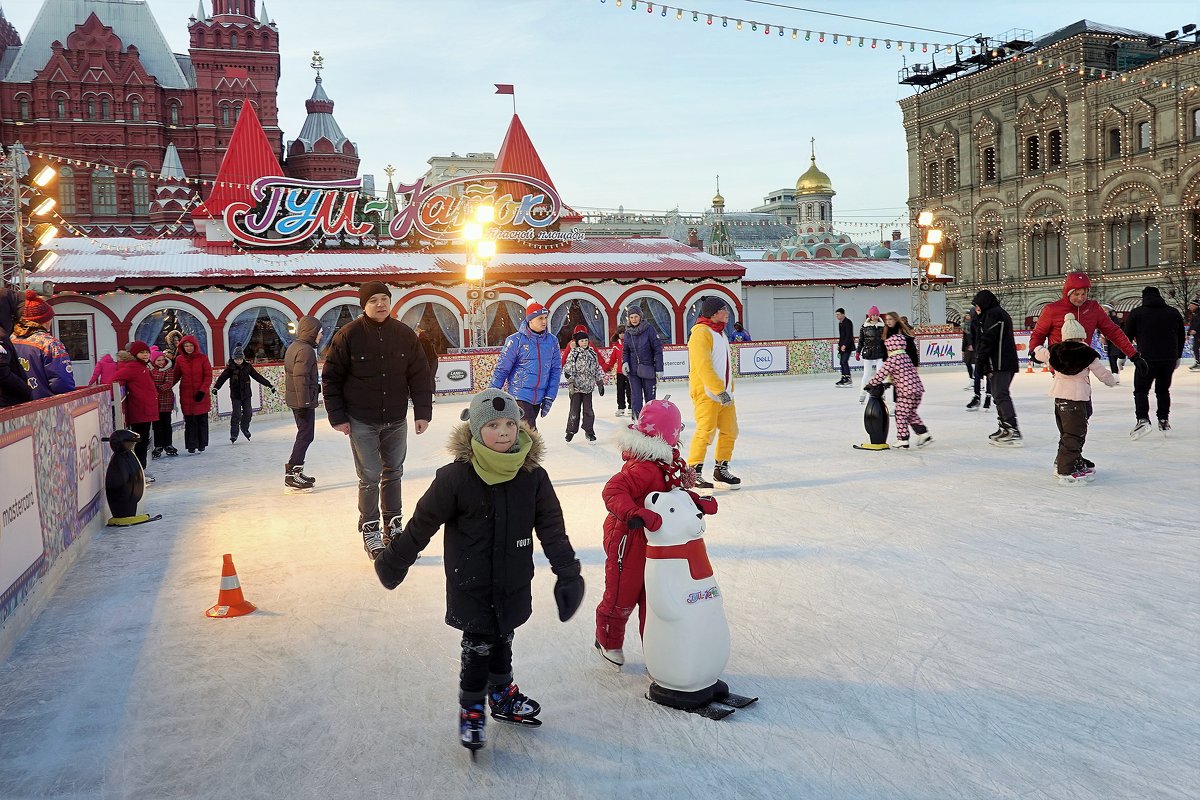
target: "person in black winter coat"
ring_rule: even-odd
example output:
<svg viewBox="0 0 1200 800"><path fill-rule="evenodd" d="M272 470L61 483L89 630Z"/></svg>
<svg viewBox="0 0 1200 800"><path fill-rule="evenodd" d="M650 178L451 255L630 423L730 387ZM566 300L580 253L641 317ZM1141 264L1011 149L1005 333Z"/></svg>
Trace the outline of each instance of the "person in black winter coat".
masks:
<svg viewBox="0 0 1200 800"><path fill-rule="evenodd" d="M1131 435L1138 439L1150 430L1148 397L1151 386L1155 387L1159 430L1170 430L1169 417L1171 402L1170 389L1174 372L1182 357L1185 341L1185 331L1182 314L1167 304L1156 287L1148 286L1142 290L1142 305L1131 312L1126 322L1125 332L1130 341L1136 343L1138 356L1135 360L1134 395L1136 425Z"/></svg>
<svg viewBox="0 0 1200 800"><path fill-rule="evenodd" d="M275 394L276 388L258 372L255 367L245 360L243 347L235 346L232 352L232 359L226 366L216 381L210 392L216 397L221 386L228 381L230 385L230 396L232 404L232 411L230 421L230 435L231 443L236 443L240 430L247 440L251 439L249 427L253 414L251 384L252 379Z"/></svg>
<svg viewBox="0 0 1200 800"><path fill-rule="evenodd" d="M1022 439L1010 390L1012 380L1019 369L1019 364L1012 322L1011 318L991 291L985 289L976 294L972 302L978 316L979 334L976 341L976 375L980 377L990 377L993 397L999 422L998 430L989 436L994 445L1018 447L1022 445Z"/></svg>
<svg viewBox="0 0 1200 800"><path fill-rule="evenodd" d="M9 287L0 287L0 407L17 405L29 401L32 395L28 382L28 377L22 367L10 338L14 326L21 316L22 300L16 289Z"/></svg>
<svg viewBox="0 0 1200 800"><path fill-rule="evenodd" d="M844 308L838 308L835 313L838 323L838 331L839 335L837 347L841 377L834 385L839 386L848 386L852 384L849 362L851 356L855 349L855 339L853 323L846 316Z"/></svg>
<svg viewBox="0 0 1200 800"><path fill-rule="evenodd" d="M307 450L315 438L315 411L319 403L321 391L317 364L318 358L317 348L320 344L323 334L319 319L313 316L302 316L296 324L296 337L286 350L284 359L285 381L284 399L288 407L292 410L297 432L288 462L285 466L285 490L292 492L309 492L317 480L303 473Z"/></svg>
<svg viewBox="0 0 1200 800"><path fill-rule="evenodd" d="M580 605L585 590L579 562L567 536L561 507L545 469L539 464L545 449L539 434L521 423L522 413L516 399L500 389L487 389L474 397L448 442L455 461L439 469L401 534L395 536L374 564L384 588L395 589L438 529L443 526L447 603L446 623L463 632L459 694L461 743L474 750L483 745L483 705L485 696L494 718L534 723L541 706L521 693L512 681L512 644L514 631L531 616L534 532L557 578L554 593L561 622L569 619Z"/></svg>
<svg viewBox="0 0 1200 800"><path fill-rule="evenodd" d="M407 448L407 414L411 398L414 414L413 432L423 434L432 418L433 381L426 358L415 332L408 326L391 316L391 292L385 283L369 280L358 289L364 314L341 328L331 339L322 373L323 395L330 425L350 438L358 481L359 530L368 556L374 560L386 545L384 538L399 532L402 527L402 477ZM380 513L388 530L381 529Z"/></svg>

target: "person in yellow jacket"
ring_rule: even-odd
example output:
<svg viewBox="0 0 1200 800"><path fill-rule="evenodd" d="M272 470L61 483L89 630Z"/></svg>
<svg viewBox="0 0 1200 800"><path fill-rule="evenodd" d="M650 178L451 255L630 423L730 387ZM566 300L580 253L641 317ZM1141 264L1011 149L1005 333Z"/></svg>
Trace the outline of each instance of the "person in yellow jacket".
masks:
<svg viewBox="0 0 1200 800"><path fill-rule="evenodd" d="M703 466L709 445L717 434L713 480L731 489L740 489L741 480L729 472L728 465L738 433L735 404L733 398L734 386L730 347L724 331L729 315L729 309L719 297L707 296L700 301L700 316L691 330L688 342L689 356L689 390L695 411L696 427L690 446L688 461L697 474L697 488L713 488L713 484L702 477Z"/></svg>

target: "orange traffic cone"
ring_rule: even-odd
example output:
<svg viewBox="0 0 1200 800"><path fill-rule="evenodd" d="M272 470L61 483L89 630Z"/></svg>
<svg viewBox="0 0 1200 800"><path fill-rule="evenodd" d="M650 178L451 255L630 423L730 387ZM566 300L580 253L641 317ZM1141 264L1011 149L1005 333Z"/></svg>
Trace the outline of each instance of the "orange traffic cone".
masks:
<svg viewBox="0 0 1200 800"><path fill-rule="evenodd" d="M224 554L221 583L217 604L206 611L206 616L213 618L237 617L248 614L256 610L256 606L244 599L231 554Z"/></svg>
<svg viewBox="0 0 1200 800"><path fill-rule="evenodd" d="M1032 358L1030 358L1027 363L1027 368L1025 372L1028 374L1031 374L1035 372L1033 365L1034 362Z"/></svg>

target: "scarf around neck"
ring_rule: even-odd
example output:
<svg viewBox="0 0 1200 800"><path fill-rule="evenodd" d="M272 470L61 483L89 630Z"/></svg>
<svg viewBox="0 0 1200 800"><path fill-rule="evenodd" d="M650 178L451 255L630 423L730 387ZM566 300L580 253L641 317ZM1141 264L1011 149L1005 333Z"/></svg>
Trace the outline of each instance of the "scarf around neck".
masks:
<svg viewBox="0 0 1200 800"><path fill-rule="evenodd" d="M503 453L492 450L476 439L471 439L472 454L471 463L476 472L485 483L490 486L512 480L523 465L532 447L533 441L529 434L523 430L519 432L516 451Z"/></svg>
<svg viewBox="0 0 1200 800"><path fill-rule="evenodd" d="M724 322L719 323L715 322L709 318L701 316L697 320L698 323L708 326L717 333L723 333L726 325Z"/></svg>

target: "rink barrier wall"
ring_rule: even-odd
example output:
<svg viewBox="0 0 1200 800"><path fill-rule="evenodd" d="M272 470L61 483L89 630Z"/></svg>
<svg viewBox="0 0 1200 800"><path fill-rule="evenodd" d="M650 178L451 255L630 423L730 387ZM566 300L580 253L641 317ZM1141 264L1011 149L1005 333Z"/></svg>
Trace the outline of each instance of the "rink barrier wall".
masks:
<svg viewBox="0 0 1200 800"><path fill-rule="evenodd" d="M113 432L112 396L110 386L96 386L13 407L0 409L0 664L5 660L17 640L47 603L73 563L82 555L96 530L103 527L108 516L102 485L110 451L103 439Z"/></svg>

